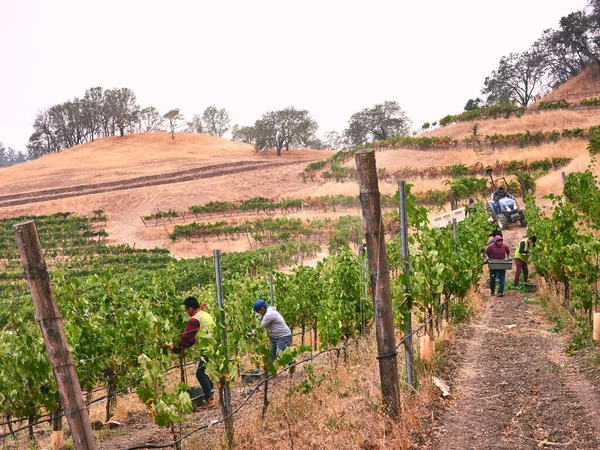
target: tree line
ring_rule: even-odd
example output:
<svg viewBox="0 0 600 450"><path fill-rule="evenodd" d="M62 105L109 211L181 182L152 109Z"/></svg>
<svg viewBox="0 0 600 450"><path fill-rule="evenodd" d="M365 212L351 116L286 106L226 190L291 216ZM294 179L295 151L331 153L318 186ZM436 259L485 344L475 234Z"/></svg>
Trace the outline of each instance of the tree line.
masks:
<svg viewBox="0 0 600 450"><path fill-rule="evenodd" d="M342 132L326 132L322 141L316 134L319 127L308 111L291 106L280 110L266 112L250 126L232 125L230 115L227 109L209 106L200 114L195 114L187 123L179 108L172 109L163 114L154 106L140 107L134 92L128 88L104 89L100 86L85 90L84 95L39 111L33 123L33 131L26 146L26 155L9 148L0 152L0 165L8 165L36 158L103 137L160 131L169 131L173 140L176 132L202 133L219 137L230 136L234 140L252 144L257 151L275 150L280 157L283 149L302 148L338 150L361 144L408 134L411 122L396 101L388 101L362 110L350 116L347 129Z"/></svg>
<svg viewBox="0 0 600 450"><path fill-rule="evenodd" d="M342 132L331 131L324 133L324 140L317 138L316 133L318 126L307 110L298 110L294 107L290 107L277 111L270 111L266 113L251 126L243 126L235 125L232 130L233 139L254 145L257 150L275 149L280 157L283 147L288 151L290 147L303 148L338 150L392 137L408 135L412 123L400 106L397 101L387 101L364 109L352 115L348 122L348 127Z"/></svg>
<svg viewBox="0 0 600 450"><path fill-rule="evenodd" d="M513 103L525 107L534 99L534 95L556 87L581 72L584 68L600 62L600 0L590 0L587 7L583 10L574 12L561 18L557 29L548 29L525 51L521 53L513 52L501 58L497 67L485 80L481 93L486 96L487 105L502 103ZM479 99L470 99L464 110L476 109L483 102Z"/></svg>
<svg viewBox="0 0 600 450"><path fill-rule="evenodd" d="M194 115L192 121L185 124L179 109L175 108L162 115L155 106L142 107L138 104L136 96L132 89L126 88L103 89L102 87L95 87L86 90L82 98L76 98L39 111L34 121L33 130L26 147L28 159L33 159L45 154L58 152L67 148L103 137L167 130L171 132L174 139L174 131L182 129L188 132L200 132L221 137L230 129L229 113L225 110L210 105L202 114Z"/></svg>
<svg viewBox="0 0 600 450"><path fill-rule="evenodd" d="M0 142L0 167L4 167L13 165L24 161L27 159L23 153L19 152L14 149L10 147L6 148L2 142Z"/></svg>

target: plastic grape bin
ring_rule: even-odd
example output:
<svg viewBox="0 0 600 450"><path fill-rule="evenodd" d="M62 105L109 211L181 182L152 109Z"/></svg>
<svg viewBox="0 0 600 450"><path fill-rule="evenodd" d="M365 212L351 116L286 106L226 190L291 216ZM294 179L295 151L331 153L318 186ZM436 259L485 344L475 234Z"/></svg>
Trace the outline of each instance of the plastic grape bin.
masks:
<svg viewBox="0 0 600 450"><path fill-rule="evenodd" d="M203 405L204 403L204 393L201 387L199 386L194 386L187 390L187 392L190 396L192 402L192 406L194 409L199 407Z"/></svg>
<svg viewBox="0 0 600 450"><path fill-rule="evenodd" d="M511 270L512 268L512 261L506 260L500 260L490 259L488 262L488 266L490 270Z"/></svg>
<svg viewBox="0 0 600 450"><path fill-rule="evenodd" d="M262 369L257 369L250 371L244 371L240 373L241 378L243 384L252 384L261 381L266 377L266 372Z"/></svg>

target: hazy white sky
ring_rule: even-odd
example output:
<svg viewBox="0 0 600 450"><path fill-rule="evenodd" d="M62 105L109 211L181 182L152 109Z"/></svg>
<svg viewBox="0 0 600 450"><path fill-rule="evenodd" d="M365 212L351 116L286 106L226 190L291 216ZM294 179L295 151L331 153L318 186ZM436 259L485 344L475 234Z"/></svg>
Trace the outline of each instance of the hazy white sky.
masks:
<svg viewBox="0 0 600 450"><path fill-rule="evenodd" d="M24 151L37 110L83 95L86 87L131 87L142 107L153 105L163 112L179 106L187 119L210 105L228 108L235 123L252 124L263 112L292 105L309 111L320 126L319 132L344 129L351 113L385 100L397 100L417 127L426 121L435 121L447 114L460 112L468 98L478 96L485 77L494 69L502 55L526 49L547 28L557 28L560 17L585 6L587 0L371 0L367 1L331 0L197 0L193 1L83 0L0 0L0 142Z"/></svg>

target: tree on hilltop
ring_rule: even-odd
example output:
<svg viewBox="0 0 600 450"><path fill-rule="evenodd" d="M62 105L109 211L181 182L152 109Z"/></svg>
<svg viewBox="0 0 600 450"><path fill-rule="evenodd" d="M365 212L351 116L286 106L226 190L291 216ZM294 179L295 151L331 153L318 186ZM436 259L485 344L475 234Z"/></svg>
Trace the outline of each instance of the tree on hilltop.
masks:
<svg viewBox="0 0 600 450"><path fill-rule="evenodd" d="M150 106L141 110L139 116L139 124L141 132L154 132L160 130L163 124L164 120L163 116L159 113L158 109L152 106Z"/></svg>
<svg viewBox="0 0 600 450"><path fill-rule="evenodd" d="M240 126L237 124L232 127L232 138L233 140L242 142L254 145L256 140L255 135L255 130L253 126Z"/></svg>
<svg viewBox="0 0 600 450"><path fill-rule="evenodd" d="M469 99L464 108L465 111L471 111L477 109L481 107L482 100L479 98L475 98L477 99Z"/></svg>
<svg viewBox="0 0 600 450"><path fill-rule="evenodd" d="M184 119L182 113L181 115L180 109L176 108L169 111L162 116L168 123L169 129L172 136L172 140L175 140L174 131L180 126L180 122Z"/></svg>
<svg viewBox="0 0 600 450"><path fill-rule="evenodd" d="M230 119L228 111L223 108L219 108L212 106L208 106L203 113L202 118L205 128L207 134L221 138L230 130Z"/></svg>
<svg viewBox="0 0 600 450"><path fill-rule="evenodd" d="M561 18L558 30L549 29L544 31L542 36L535 44L544 54L546 74L550 85L555 86L561 84L582 71L590 61L594 59L593 42L591 35L592 19L582 11L578 11Z"/></svg>
<svg viewBox="0 0 600 450"><path fill-rule="evenodd" d="M202 120L202 116L198 114L195 114L190 122L187 122L187 126L185 131L188 133L204 133L204 125Z"/></svg>
<svg viewBox="0 0 600 450"><path fill-rule="evenodd" d="M109 118L105 123L105 135L114 136L117 130L122 138L125 134L126 130L131 130L133 126L137 121L140 109L134 92L128 88L122 88L105 91L105 115Z"/></svg>
<svg viewBox="0 0 600 450"><path fill-rule="evenodd" d="M307 148L310 144L315 142L318 125L310 116L308 110L298 110L292 106L278 111L270 111L264 114L260 119L255 122L254 129L254 143L256 150L265 150L271 148L276 149L278 156L281 156L281 152L284 146L287 152L292 146Z"/></svg>
<svg viewBox="0 0 600 450"><path fill-rule="evenodd" d="M10 147L7 150L1 141L0 144L0 167L4 167L19 163L25 161L25 157L22 153L17 151Z"/></svg>
<svg viewBox="0 0 600 450"><path fill-rule="evenodd" d="M371 108L366 108L352 115L348 123L348 127L345 131L346 136L352 145L358 145L377 140L384 140L390 137L407 135L410 129L411 122L400 106L397 101L386 101L383 103L377 104Z"/></svg>
<svg viewBox="0 0 600 450"><path fill-rule="evenodd" d="M33 131L27 145L27 154L30 159L36 158L45 154L54 152L95 139L99 137L114 136L118 133L122 136L126 133L137 131L140 127L140 109L137 103L135 95L131 89L125 88L117 88L105 91L102 87L94 87L86 90L83 98L75 98L39 111L33 124Z"/></svg>
<svg viewBox="0 0 600 450"><path fill-rule="evenodd" d="M492 72L491 76L486 77L482 93L487 96L487 104L506 102L507 100L516 102L525 108L528 105L531 99L533 92L541 87L544 78L545 70L545 57L538 47L532 47L531 49L521 54L513 53L501 58L498 68Z"/></svg>
<svg viewBox="0 0 600 450"><path fill-rule="evenodd" d="M89 135L89 140L93 141L97 136L101 136L103 119L105 97L103 87L95 87L86 90L83 100L83 113L84 119Z"/></svg>
<svg viewBox="0 0 600 450"><path fill-rule="evenodd" d="M331 150L341 150L350 147L348 140L345 134L335 131L329 131L324 133L324 141L323 143L325 148Z"/></svg>
<svg viewBox="0 0 600 450"><path fill-rule="evenodd" d="M77 98L51 107L48 111L49 116L52 123L58 140L66 147L71 147L88 141L89 131L86 125L86 118L84 112L84 102Z"/></svg>
<svg viewBox="0 0 600 450"><path fill-rule="evenodd" d="M589 47L592 54L592 59L596 62L600 62L600 0L590 0L588 6L589 14L587 14L588 23L587 21L589 36Z"/></svg>

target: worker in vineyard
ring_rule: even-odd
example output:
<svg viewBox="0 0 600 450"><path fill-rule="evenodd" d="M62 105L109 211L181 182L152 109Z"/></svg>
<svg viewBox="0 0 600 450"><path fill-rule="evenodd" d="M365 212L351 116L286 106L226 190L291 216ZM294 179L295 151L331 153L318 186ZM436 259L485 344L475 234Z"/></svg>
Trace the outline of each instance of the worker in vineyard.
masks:
<svg viewBox="0 0 600 450"><path fill-rule="evenodd" d="M469 202L466 208L465 209L465 217L476 210L476 206L473 198L469 198Z"/></svg>
<svg viewBox="0 0 600 450"><path fill-rule="evenodd" d="M196 297L187 297L183 303L186 312L190 317L186 325L186 329L180 338L177 346L170 345L173 353L179 354L183 350L190 347L205 338L210 338L214 329L215 322L212 316L208 313L204 311L206 304L200 305ZM196 373L196 377L204 393L204 407L210 408L215 406L215 402L213 394L213 384L209 377L205 374L205 366L207 359L205 352L201 347L201 356Z"/></svg>
<svg viewBox="0 0 600 450"><path fill-rule="evenodd" d="M537 241L537 236L531 236L525 238L520 241L515 252L515 260L516 270L515 274L514 283L515 287L517 287L519 283L520 273L523 272L523 282L527 283L529 274L528 267L528 263L530 255L532 249L535 245Z"/></svg>
<svg viewBox="0 0 600 450"><path fill-rule="evenodd" d="M274 306L268 306L264 300L259 299L254 302L253 311L261 316L261 322L260 329L265 328L269 331L271 348L271 356L270 361L274 361L282 351L289 347L292 341L292 334L290 329L281 315Z"/></svg>
<svg viewBox="0 0 600 450"><path fill-rule="evenodd" d="M502 236L496 236L493 243L488 246L484 252L484 256L487 263L489 259L501 260L508 259L510 260L510 249L504 242ZM498 269L496 270L490 269L490 283L491 295L494 296L495 294L496 281L499 285L498 294L499 298L504 296L504 290L506 270L504 269Z"/></svg>
<svg viewBox="0 0 600 450"><path fill-rule="evenodd" d="M496 213L500 213L501 211L499 203L500 200L507 197L510 197L510 195L506 190L504 186L499 186L499 187L493 194L494 207L496 211Z"/></svg>
<svg viewBox="0 0 600 450"><path fill-rule="evenodd" d="M501 199L507 197L509 197L509 195L504 186L500 186L494 193L493 195L493 199L496 203L497 202Z"/></svg>
<svg viewBox="0 0 600 450"><path fill-rule="evenodd" d="M504 237L503 236L503 234L501 230L497 228L497 229L491 232L488 236L490 239L487 244L487 246L488 246L493 243L496 236Z"/></svg>

